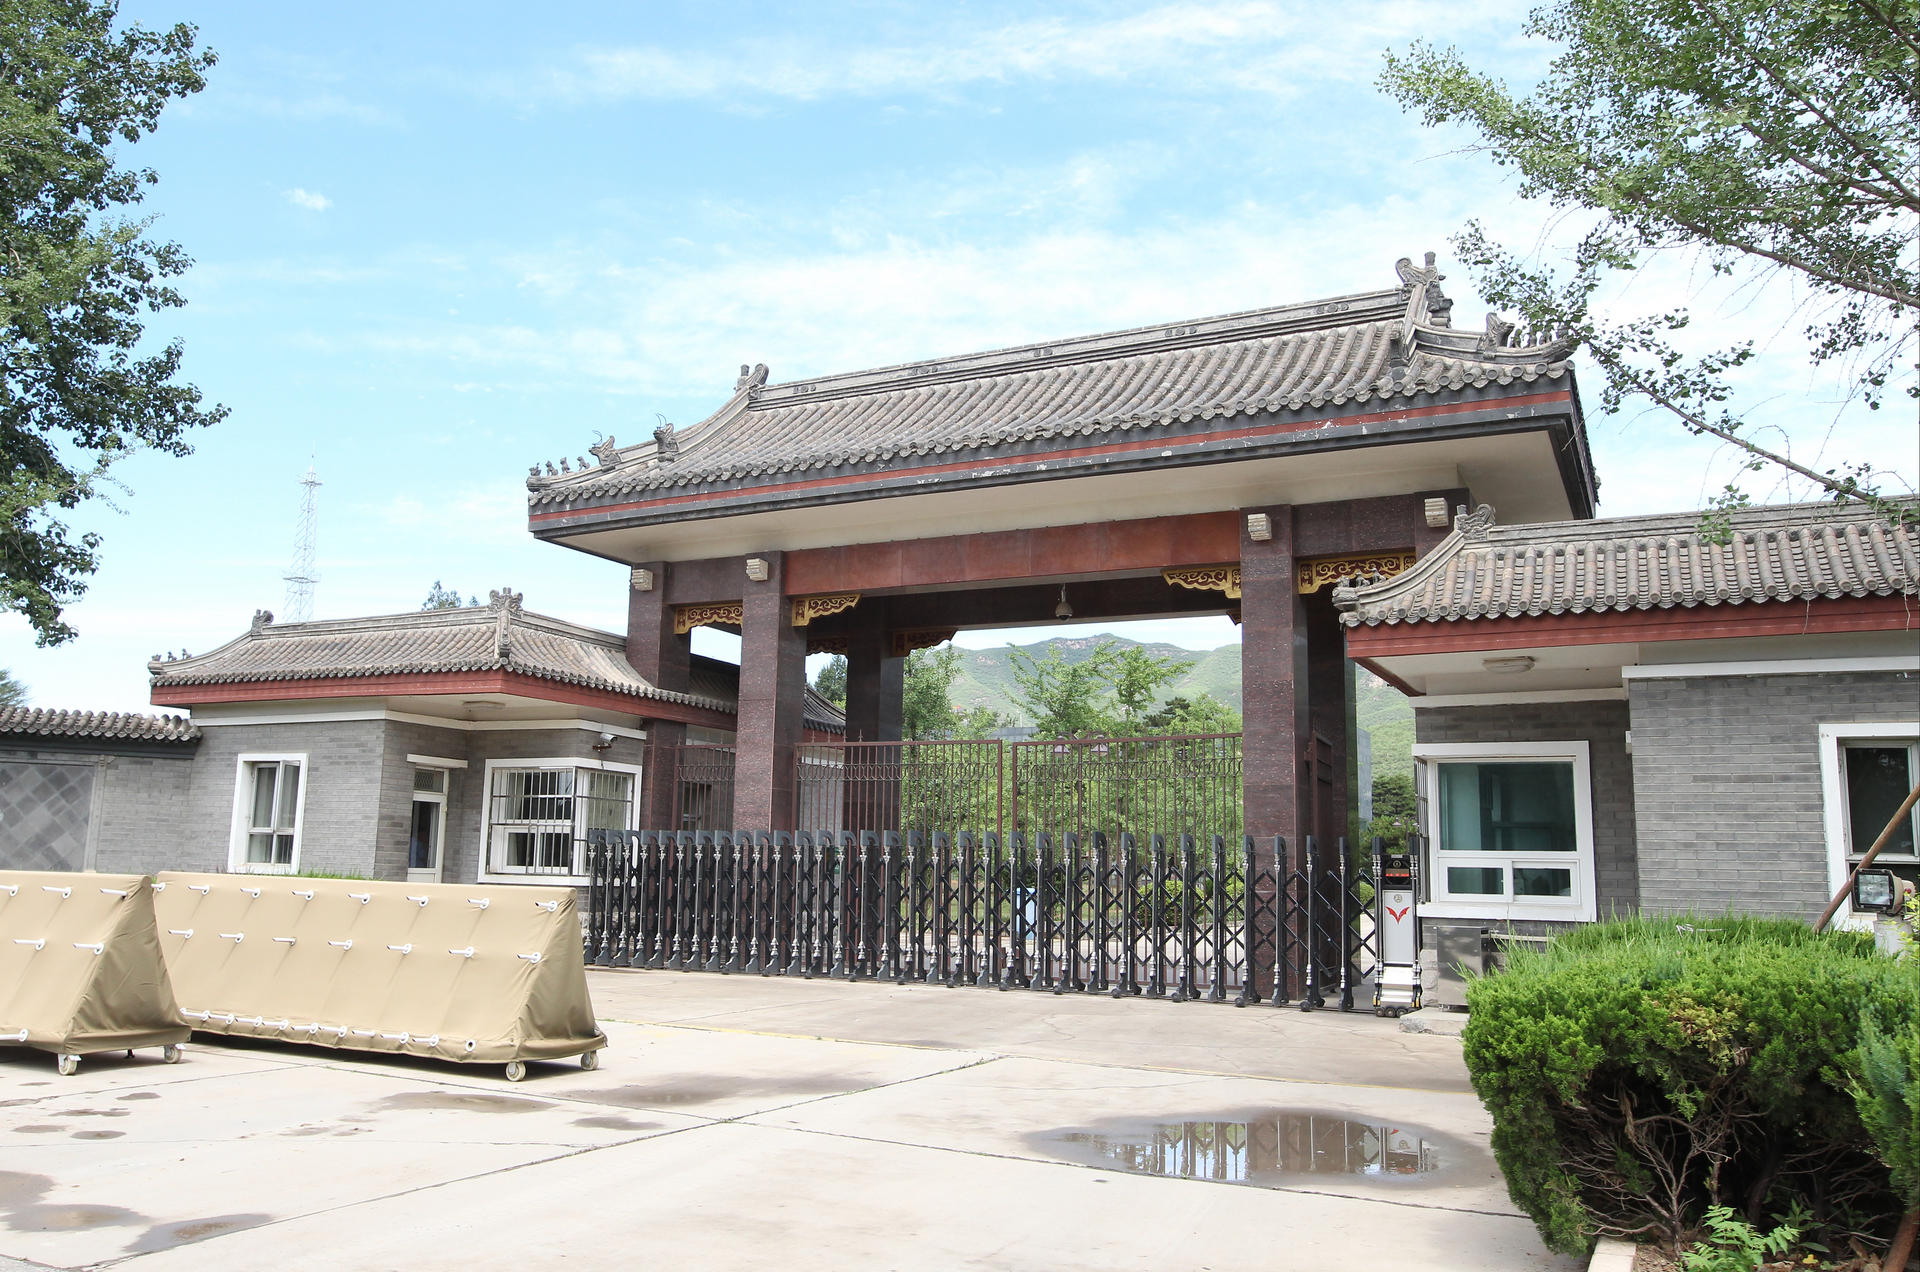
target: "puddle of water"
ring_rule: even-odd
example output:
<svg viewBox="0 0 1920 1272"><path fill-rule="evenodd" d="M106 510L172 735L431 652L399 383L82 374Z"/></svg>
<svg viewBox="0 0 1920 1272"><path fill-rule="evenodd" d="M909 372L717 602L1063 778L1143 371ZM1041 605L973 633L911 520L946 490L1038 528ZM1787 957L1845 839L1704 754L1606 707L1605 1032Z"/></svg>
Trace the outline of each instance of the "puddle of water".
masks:
<svg viewBox="0 0 1920 1272"><path fill-rule="evenodd" d="M36 1134L59 1133L64 1132L67 1128L57 1124L26 1124L13 1128L16 1133Z"/></svg>
<svg viewBox="0 0 1920 1272"><path fill-rule="evenodd" d="M118 1131L95 1130L75 1132L69 1137L78 1140L101 1140L122 1137L126 1133Z"/></svg>
<svg viewBox="0 0 1920 1272"><path fill-rule="evenodd" d="M79 1108L56 1111L51 1115L58 1117L124 1117L130 1115L130 1110L116 1108L108 1109Z"/></svg>
<svg viewBox="0 0 1920 1272"><path fill-rule="evenodd" d="M1382 1181L1405 1181L1429 1178L1460 1164L1475 1151L1451 1139L1413 1126L1322 1112L1283 1110L1241 1116L1151 1124L1116 1124L1110 1129L1057 1130L1039 1138L1052 1153L1081 1163L1136 1174L1272 1187L1297 1185L1310 1176Z"/></svg>
<svg viewBox="0 0 1920 1272"><path fill-rule="evenodd" d="M47 1176L23 1172L0 1171L0 1205L38 1201L53 1187L53 1181Z"/></svg>
<svg viewBox="0 0 1920 1272"><path fill-rule="evenodd" d="M43 1204L21 1207L10 1211L6 1218L7 1227L19 1232L69 1231L111 1226L126 1226L147 1221L143 1215L121 1207L109 1206Z"/></svg>
<svg viewBox="0 0 1920 1272"><path fill-rule="evenodd" d="M187 1243L223 1233L256 1226L271 1221L272 1216L258 1213L241 1213L153 1226L126 1248L127 1254L140 1254L166 1250Z"/></svg>
<svg viewBox="0 0 1920 1272"><path fill-rule="evenodd" d="M575 1099L634 1108L707 1104L736 1098L771 1098L842 1094L858 1089L861 1083L830 1075L806 1076L778 1079L751 1079L721 1080L708 1075L665 1075L652 1084L571 1093Z"/></svg>
<svg viewBox="0 0 1920 1272"><path fill-rule="evenodd" d="M120 1094L116 1098L123 1100L147 1100L160 1098L160 1093L149 1091L138 1091Z"/></svg>
<svg viewBox="0 0 1920 1272"><path fill-rule="evenodd" d="M550 1102L492 1094L441 1092L412 1092L383 1097L376 1106L376 1111L449 1110L466 1112L525 1113L551 1107Z"/></svg>
<svg viewBox="0 0 1920 1272"><path fill-rule="evenodd" d="M650 1122L638 1121L615 1115L595 1115L575 1119L572 1124L579 1127L625 1131L638 1131L656 1129L658 1124Z"/></svg>

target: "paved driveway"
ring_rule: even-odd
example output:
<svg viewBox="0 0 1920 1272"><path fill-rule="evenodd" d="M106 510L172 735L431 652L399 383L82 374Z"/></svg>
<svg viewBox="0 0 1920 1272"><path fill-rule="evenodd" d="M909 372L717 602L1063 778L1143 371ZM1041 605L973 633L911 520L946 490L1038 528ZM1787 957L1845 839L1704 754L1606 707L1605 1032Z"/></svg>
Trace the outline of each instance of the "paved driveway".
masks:
<svg viewBox="0 0 1920 1272"><path fill-rule="evenodd" d="M0 1267L524 1269L528 1267L991 1268L1577 1269L1543 1251L1530 1224L1514 1212L1486 1148L1487 1120L1467 1086L1456 1039L1408 1034L1369 1016L984 991L635 972L593 972L592 993L612 1043L598 1072L539 1065L517 1086L488 1071L266 1046L195 1044L182 1064L97 1057L63 1080L42 1054L0 1050Z"/></svg>

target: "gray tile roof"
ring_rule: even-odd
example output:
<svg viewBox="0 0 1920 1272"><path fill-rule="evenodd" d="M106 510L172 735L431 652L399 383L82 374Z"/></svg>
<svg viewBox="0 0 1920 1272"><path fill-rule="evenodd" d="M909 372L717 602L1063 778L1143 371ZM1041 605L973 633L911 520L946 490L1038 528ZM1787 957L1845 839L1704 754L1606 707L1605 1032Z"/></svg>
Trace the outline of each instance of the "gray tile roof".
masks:
<svg viewBox="0 0 1920 1272"><path fill-rule="evenodd" d="M200 731L184 716L28 708L0 708L0 733L47 737L154 742L191 742L200 738Z"/></svg>
<svg viewBox="0 0 1920 1272"><path fill-rule="evenodd" d="M686 430L657 430L655 441L620 448L604 442L578 470L536 469L528 479L531 512L594 504L684 489L965 461L1046 448L1063 440L1164 432L1183 441L1203 440L1210 420L1374 402L1383 408L1425 395L1563 380L1569 373L1565 343L1528 341L1491 315L1486 332L1455 331L1430 255L1426 268L1400 261L1401 287L1372 293L781 384L766 384L766 367L743 368L732 399L710 417Z"/></svg>
<svg viewBox="0 0 1920 1272"><path fill-rule="evenodd" d="M157 657L147 664L154 688L205 684L480 671L506 671L571 685L731 712L732 700L659 690L639 675L624 658L624 637L521 610L519 594L507 589L491 593L489 605L351 619L277 625L262 611L246 634L208 653L186 657Z"/></svg>
<svg viewBox="0 0 1920 1272"><path fill-rule="evenodd" d="M1455 532L1408 571L1370 586L1337 588L1333 596L1348 626L1737 604L1762 601L1920 594L1920 525L1893 526L1859 504L1816 503L1755 508L1733 514L1731 541L1723 546L1705 541L1697 512L1499 527L1485 504L1472 516L1456 516Z"/></svg>

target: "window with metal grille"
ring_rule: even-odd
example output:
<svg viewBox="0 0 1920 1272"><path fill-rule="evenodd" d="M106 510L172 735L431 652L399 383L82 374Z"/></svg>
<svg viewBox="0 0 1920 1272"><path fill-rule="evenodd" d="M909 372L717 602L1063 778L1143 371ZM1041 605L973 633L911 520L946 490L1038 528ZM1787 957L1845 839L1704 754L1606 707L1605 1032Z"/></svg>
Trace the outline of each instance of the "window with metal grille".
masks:
<svg viewBox="0 0 1920 1272"><path fill-rule="evenodd" d="M491 767L489 783L487 842L487 872L504 875L583 876L586 835L591 829L632 829L637 772L631 770L542 763L536 766Z"/></svg>

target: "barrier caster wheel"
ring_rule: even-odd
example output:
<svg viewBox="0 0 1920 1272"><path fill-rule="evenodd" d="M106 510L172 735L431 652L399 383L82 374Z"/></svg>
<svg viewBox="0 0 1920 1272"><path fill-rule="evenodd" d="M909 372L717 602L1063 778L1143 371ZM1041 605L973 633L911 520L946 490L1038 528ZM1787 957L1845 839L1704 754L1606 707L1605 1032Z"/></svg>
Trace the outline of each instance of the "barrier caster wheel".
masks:
<svg viewBox="0 0 1920 1272"><path fill-rule="evenodd" d="M505 1064L504 1075L509 1082L519 1082L526 1076L526 1064L521 1061L510 1061Z"/></svg>
<svg viewBox="0 0 1920 1272"><path fill-rule="evenodd" d="M77 1071L80 1058L77 1054L70 1054L62 1053L57 1056L56 1067L58 1073L62 1076L73 1076Z"/></svg>
<svg viewBox="0 0 1920 1272"><path fill-rule="evenodd" d="M583 1052L580 1058L580 1065L583 1071L595 1071L599 1066L599 1056L597 1051Z"/></svg>
<svg viewBox="0 0 1920 1272"><path fill-rule="evenodd" d="M169 1044L162 1047L161 1054L163 1061L168 1064L178 1064L182 1058L182 1048L177 1044Z"/></svg>

